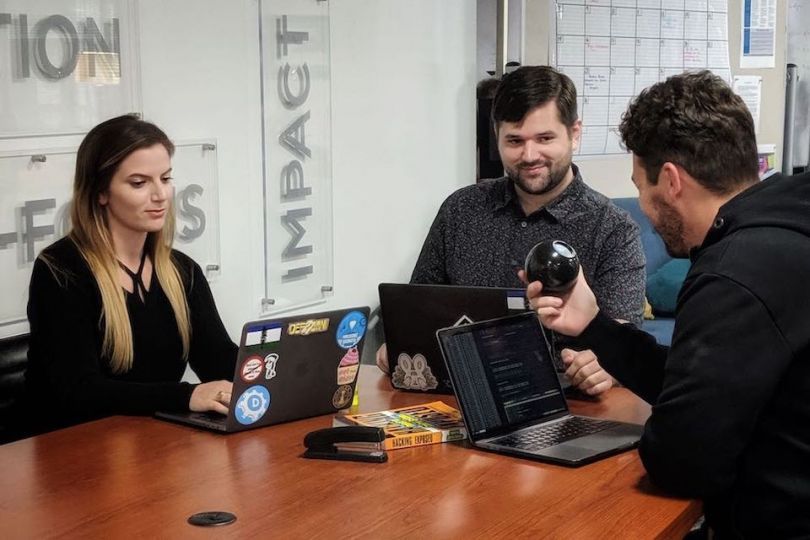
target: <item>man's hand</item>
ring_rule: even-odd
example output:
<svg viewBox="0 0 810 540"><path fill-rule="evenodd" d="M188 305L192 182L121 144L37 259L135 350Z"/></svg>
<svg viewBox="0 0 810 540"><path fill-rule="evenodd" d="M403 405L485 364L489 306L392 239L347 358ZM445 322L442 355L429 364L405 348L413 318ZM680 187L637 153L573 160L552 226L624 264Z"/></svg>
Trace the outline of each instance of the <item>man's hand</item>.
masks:
<svg viewBox="0 0 810 540"><path fill-rule="evenodd" d="M584 330L597 314L599 310L594 294L587 283L581 268L575 285L570 291L560 296L542 295L543 285L538 280L527 285L527 296L530 306L537 314L544 326L567 336L577 336ZM525 283L525 274L523 270L519 271L519 276Z"/></svg>
<svg viewBox="0 0 810 540"><path fill-rule="evenodd" d="M222 414L228 414L228 405L230 404L233 384L225 380L219 380L200 384L195 387L192 393L189 404L189 409L194 412L215 411Z"/></svg>
<svg viewBox="0 0 810 540"><path fill-rule="evenodd" d="M384 342L379 348L376 353L376 363L379 369L385 373L389 373L390 369L388 361L387 352L387 348Z"/></svg>
<svg viewBox="0 0 810 540"><path fill-rule="evenodd" d="M577 389L589 395L594 396L604 393L613 386L613 378L600 365L595 354L591 350L579 351L575 351L571 349L563 349L561 352L561 357L566 368L565 374Z"/></svg>

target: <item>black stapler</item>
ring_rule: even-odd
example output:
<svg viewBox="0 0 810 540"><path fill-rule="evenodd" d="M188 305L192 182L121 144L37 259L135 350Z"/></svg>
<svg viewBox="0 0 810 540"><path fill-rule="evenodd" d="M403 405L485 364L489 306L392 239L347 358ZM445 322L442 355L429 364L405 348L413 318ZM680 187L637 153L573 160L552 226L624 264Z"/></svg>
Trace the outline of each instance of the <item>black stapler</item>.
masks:
<svg viewBox="0 0 810 540"><path fill-rule="evenodd" d="M382 463L387 461L388 457L383 445L386 432L381 428L362 426L346 426L321 429L308 433L304 439L304 444L307 449L301 456L305 458L343 460Z"/></svg>

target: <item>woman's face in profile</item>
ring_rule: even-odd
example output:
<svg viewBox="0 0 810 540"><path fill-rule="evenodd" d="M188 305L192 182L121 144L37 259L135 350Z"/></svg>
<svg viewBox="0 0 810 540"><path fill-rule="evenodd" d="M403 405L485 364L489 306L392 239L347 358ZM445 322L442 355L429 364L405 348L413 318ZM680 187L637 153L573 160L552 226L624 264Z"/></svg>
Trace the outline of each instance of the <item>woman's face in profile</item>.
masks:
<svg viewBox="0 0 810 540"><path fill-rule="evenodd" d="M111 232L123 234L157 232L163 228L166 216L174 194L171 175L171 160L166 148L159 143L152 146L136 150L124 159L113 176L108 191L99 195L99 202L105 208Z"/></svg>

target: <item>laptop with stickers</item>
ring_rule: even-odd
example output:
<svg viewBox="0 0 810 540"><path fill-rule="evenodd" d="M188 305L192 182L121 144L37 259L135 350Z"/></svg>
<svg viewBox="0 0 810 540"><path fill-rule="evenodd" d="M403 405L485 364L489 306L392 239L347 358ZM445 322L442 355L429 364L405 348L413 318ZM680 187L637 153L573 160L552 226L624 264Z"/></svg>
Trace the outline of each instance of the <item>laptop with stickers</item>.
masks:
<svg viewBox="0 0 810 540"><path fill-rule="evenodd" d="M378 288L392 386L398 389L417 392L452 393L452 386L443 361L436 338L436 331L441 328L501 317L526 311L525 289L516 289L462 286L382 283Z"/></svg>
<svg viewBox="0 0 810 540"><path fill-rule="evenodd" d="M554 367L543 329L533 312L464 326L439 330L437 336L471 442L476 447L491 451L573 466L581 465L636 446L643 431L643 426L632 424L571 415Z"/></svg>
<svg viewBox="0 0 810 540"><path fill-rule="evenodd" d="M213 412L155 413L157 418L227 433L267 426L283 422L333 413L351 406L358 375L369 314L369 307L358 307L332 311L249 322L243 327L233 382L233 389L228 416Z"/></svg>

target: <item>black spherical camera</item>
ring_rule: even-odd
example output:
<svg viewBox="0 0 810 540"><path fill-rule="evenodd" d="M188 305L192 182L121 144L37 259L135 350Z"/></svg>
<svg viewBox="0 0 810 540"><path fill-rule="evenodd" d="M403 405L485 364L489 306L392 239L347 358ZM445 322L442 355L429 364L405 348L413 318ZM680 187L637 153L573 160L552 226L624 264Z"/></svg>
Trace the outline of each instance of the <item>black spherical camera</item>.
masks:
<svg viewBox="0 0 810 540"><path fill-rule="evenodd" d="M575 250L568 243L558 240L546 240L537 244L529 251L525 263L525 273L529 282L540 281L543 285L543 292L556 295L565 293L574 287L579 271L579 260Z"/></svg>

